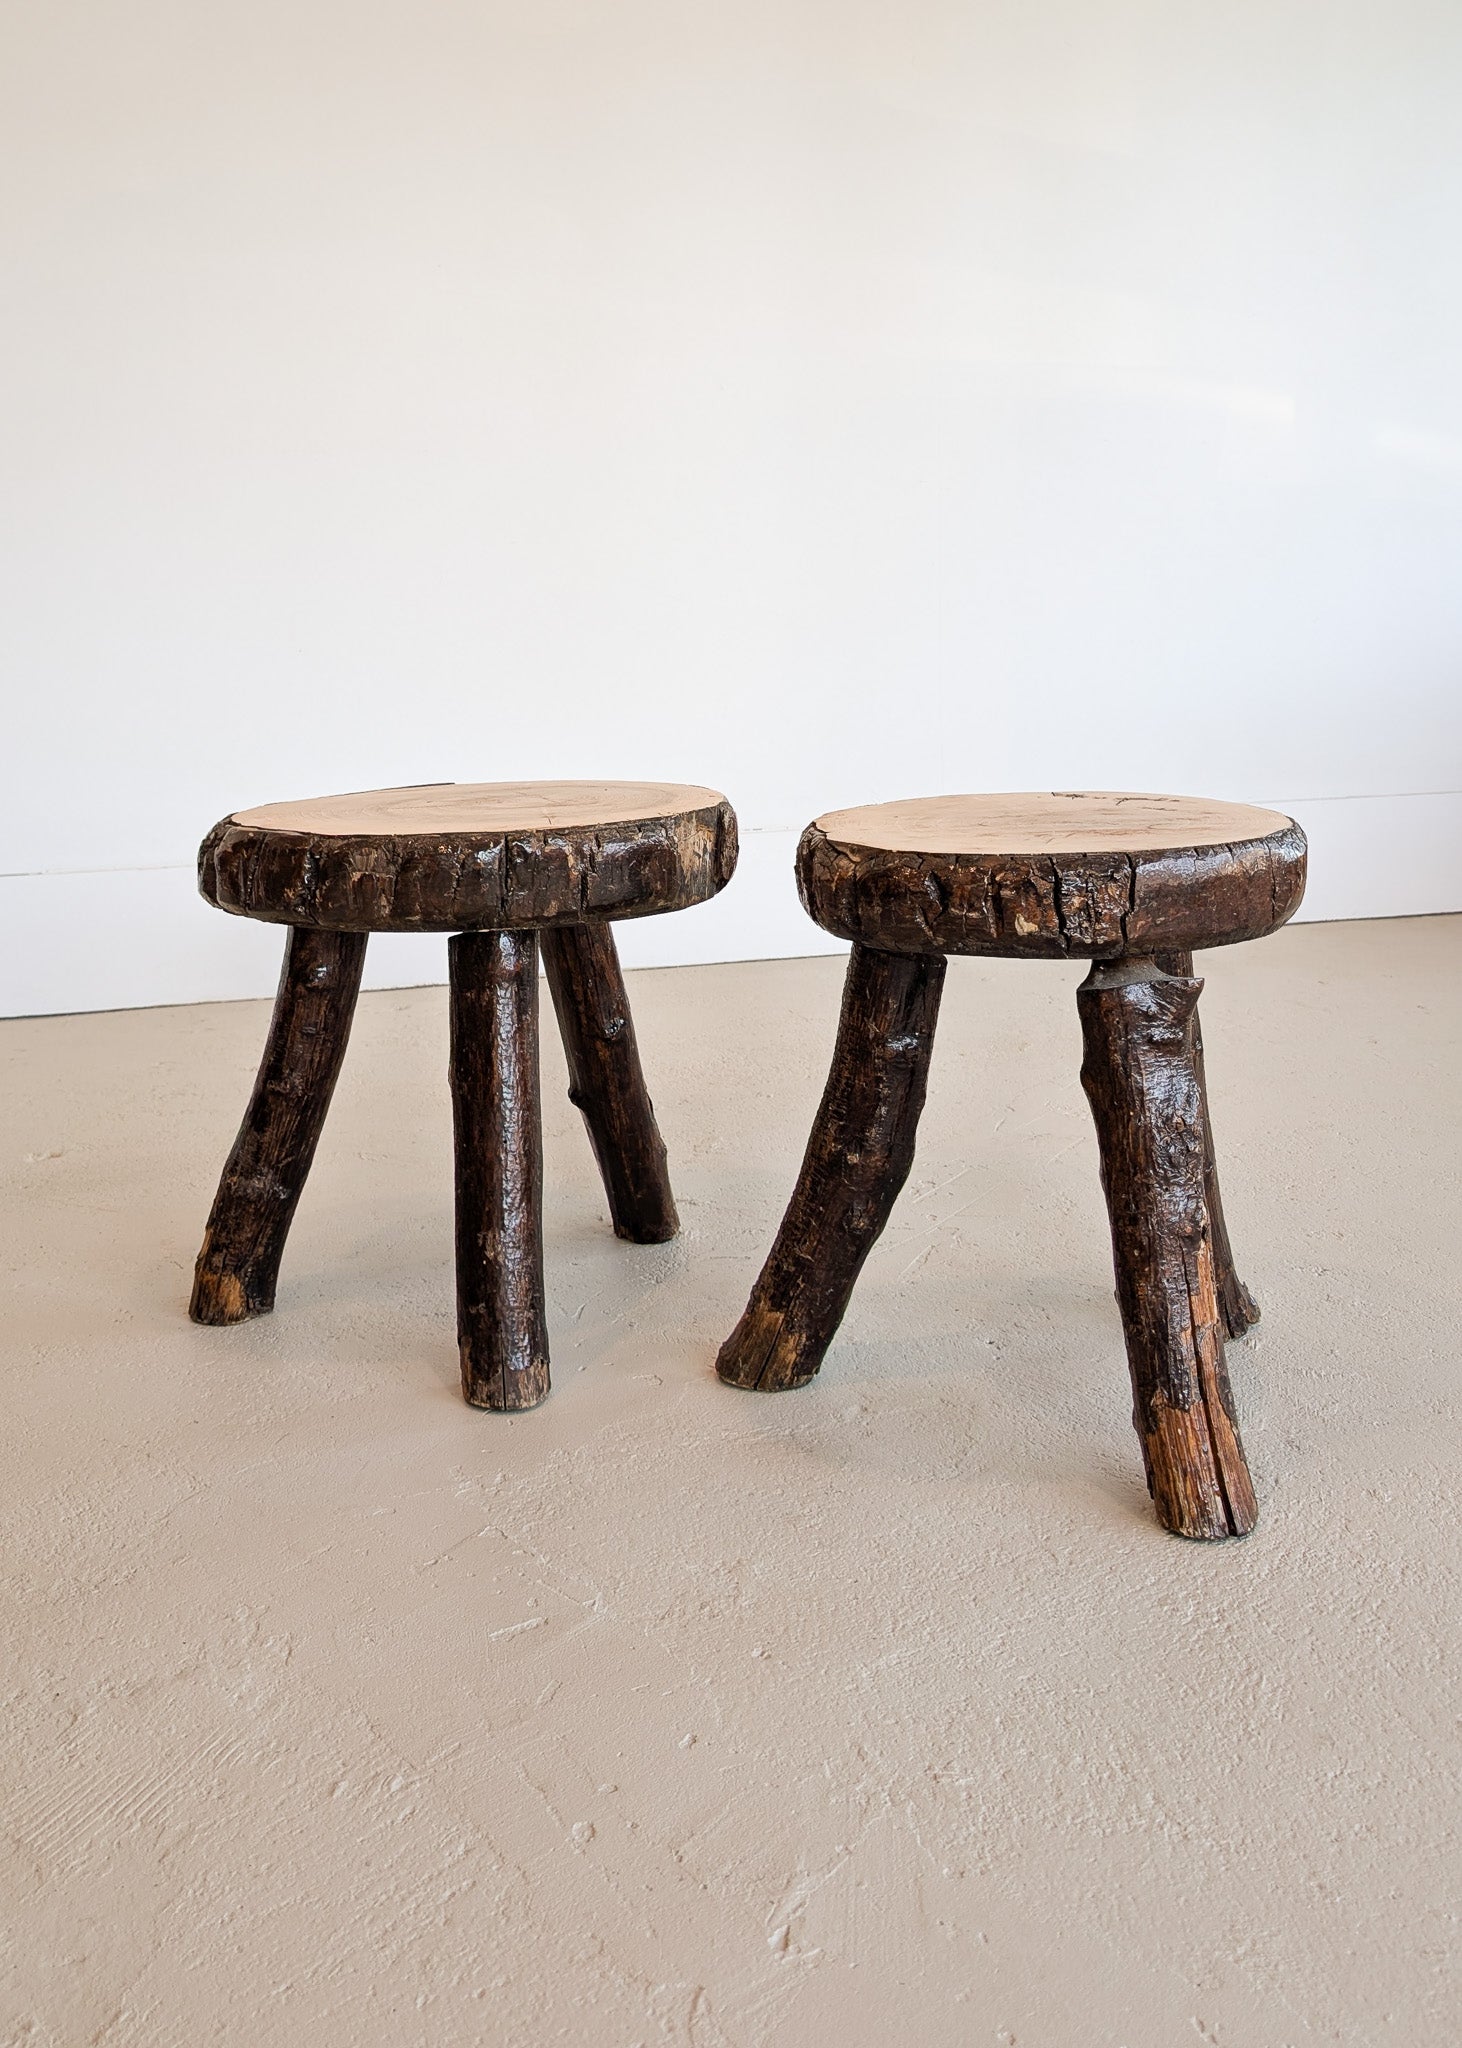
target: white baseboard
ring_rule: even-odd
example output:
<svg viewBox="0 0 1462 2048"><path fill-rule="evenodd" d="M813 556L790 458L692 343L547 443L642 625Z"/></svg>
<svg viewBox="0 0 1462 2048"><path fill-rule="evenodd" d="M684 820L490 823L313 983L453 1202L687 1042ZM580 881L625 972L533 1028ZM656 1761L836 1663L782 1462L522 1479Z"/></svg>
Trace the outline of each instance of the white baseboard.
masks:
<svg viewBox="0 0 1462 2048"><path fill-rule="evenodd" d="M271 995L278 976L282 936L277 928L219 914L200 901L191 867L0 877L0 1015L33 1015L223 1000ZM1380 917L1462 911L1462 791L1452 793L1271 802L1300 821L1311 842L1310 880L1303 920ZM828 953L844 949L805 918L791 873L796 831L745 831L738 875L722 897L691 911L618 925L621 954L628 966L662 966ZM412 986L445 981L445 939L386 935L371 940L365 978L366 987Z"/></svg>
<svg viewBox="0 0 1462 2048"><path fill-rule="evenodd" d="M1324 921L1462 912L1462 791L1438 793L1282 801L1274 805L1295 818L1308 835L1310 852L1307 892L1297 921Z"/></svg>

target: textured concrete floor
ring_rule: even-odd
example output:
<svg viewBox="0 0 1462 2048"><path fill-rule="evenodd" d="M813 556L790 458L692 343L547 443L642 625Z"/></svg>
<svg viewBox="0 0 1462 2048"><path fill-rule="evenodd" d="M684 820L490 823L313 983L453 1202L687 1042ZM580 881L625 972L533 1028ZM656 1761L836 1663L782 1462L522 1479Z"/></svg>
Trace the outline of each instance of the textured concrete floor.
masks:
<svg viewBox="0 0 1462 2048"><path fill-rule="evenodd" d="M1263 1519L1245 1544L1189 1546L1157 1530L1141 1482L1079 1060L1073 969L955 963L915 1171L818 1384L775 1398L722 1389L710 1369L788 1194L832 1039L839 960L640 973L631 988L687 1227L670 1247L615 1242L554 1047L546 1047L548 1284L556 1389L545 1409L511 1420L465 1410L455 1394L444 992L368 995L271 1318L230 1332L193 1329L183 1315L192 1255L266 1023L257 1003L3 1024L6 1283L0 2041L35 2048L363 2048L486 2043L711 2048L1141 2048L1454 2043L1462 2036L1458 1959L1458 1125L1462 918L1300 928L1207 962L1210 1074L1231 1226L1266 1319L1230 1356Z"/></svg>

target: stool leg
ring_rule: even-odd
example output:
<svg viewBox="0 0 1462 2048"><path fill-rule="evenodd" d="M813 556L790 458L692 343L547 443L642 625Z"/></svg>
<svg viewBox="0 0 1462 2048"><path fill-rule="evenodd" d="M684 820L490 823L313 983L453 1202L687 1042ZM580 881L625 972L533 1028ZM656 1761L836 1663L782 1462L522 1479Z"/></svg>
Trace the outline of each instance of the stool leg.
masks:
<svg viewBox="0 0 1462 2048"><path fill-rule="evenodd" d="M449 942L452 1083L456 1169L456 1261L459 1345L464 1399L474 1406L510 1411L535 1407L550 1390L542 1257L542 1157L538 1062L538 948L534 932L481 931L455 935Z"/></svg>
<svg viewBox="0 0 1462 2048"><path fill-rule="evenodd" d="M675 1236L679 1225L667 1169L666 1154L642 1071L630 1009L612 931L607 923L544 929L541 940L547 977L568 1063L570 1099L583 1115L608 1198L614 1230L620 1238L639 1243L661 1243Z"/></svg>
<svg viewBox="0 0 1462 2048"><path fill-rule="evenodd" d="M266 1046L250 1101L220 1181L197 1262L189 1313L194 1321L210 1325L232 1324L273 1310L280 1262L293 1215L311 1165L349 1037L367 945L366 934L324 932L295 927L290 930Z"/></svg>
<svg viewBox="0 0 1462 2048"><path fill-rule="evenodd" d="M1204 1179L1219 1305L1225 1333L1229 1339L1237 1339L1261 1319L1259 1305L1236 1271L1221 1200L1204 1063L1201 1025L1196 1008L1193 1017L1194 1061L1203 1110L1204 1132ZM1191 951L1157 956L1157 964L1166 972L1180 979L1193 977L1193 956Z"/></svg>
<svg viewBox="0 0 1462 2048"><path fill-rule="evenodd" d="M1203 1111L1190 1025L1203 982L1166 975L1152 960L1094 966L1078 995L1085 1050L1082 1078L1094 1114L1112 1231L1117 1286L1134 1392L1134 1422L1142 1442L1150 1490L1163 1526L1185 1536L1210 1539L1246 1534L1256 1520L1256 1504L1234 1417L1221 1336L1204 1183Z"/></svg>
<svg viewBox="0 0 1462 2048"><path fill-rule="evenodd" d="M740 1387L770 1391L802 1386L815 1375L848 1304L858 1273L882 1230L912 1164L945 970L944 958L895 955L853 946L832 1065L795 1191L746 1310L716 1361L721 1379Z"/></svg>

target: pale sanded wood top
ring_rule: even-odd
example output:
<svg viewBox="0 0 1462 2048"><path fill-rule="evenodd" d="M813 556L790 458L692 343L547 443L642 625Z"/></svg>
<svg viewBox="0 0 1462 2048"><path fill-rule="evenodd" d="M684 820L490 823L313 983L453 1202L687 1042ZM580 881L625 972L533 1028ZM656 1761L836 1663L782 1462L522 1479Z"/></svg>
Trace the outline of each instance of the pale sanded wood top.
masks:
<svg viewBox="0 0 1462 2048"><path fill-rule="evenodd" d="M699 786L664 783L593 781L531 781L491 783L442 783L360 792L266 805L232 814L235 825L321 836L349 837L478 834L487 838L630 823L700 811L726 802L718 792Z"/></svg>
<svg viewBox="0 0 1462 2048"><path fill-rule="evenodd" d="M1202 798L1117 792L1056 791L1050 792L955 795L909 799L827 813L814 821L814 828L841 846L941 855L1016 856L1121 852L1154 852L1260 839L1290 829L1291 820L1272 810Z"/></svg>

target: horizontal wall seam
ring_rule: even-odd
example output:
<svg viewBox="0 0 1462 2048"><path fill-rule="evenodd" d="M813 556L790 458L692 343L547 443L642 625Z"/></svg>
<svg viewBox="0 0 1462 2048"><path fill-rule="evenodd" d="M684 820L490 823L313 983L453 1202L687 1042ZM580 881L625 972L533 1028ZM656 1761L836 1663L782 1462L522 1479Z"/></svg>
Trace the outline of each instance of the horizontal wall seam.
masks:
<svg viewBox="0 0 1462 2048"><path fill-rule="evenodd" d="M128 864L115 867L53 868L33 870L0 871L0 881L10 880L150 873L189 873L196 864L192 861L180 862ZM1462 793L1460 789L1451 789L1390 792L1370 792L1325 796L1260 797L1252 800L1267 808L1281 808L1286 804L1321 804L1459 797ZM743 837L757 834L776 835L801 831L801 826L749 825L742 822L739 827Z"/></svg>
<svg viewBox="0 0 1462 2048"><path fill-rule="evenodd" d="M191 873L197 862L189 860L176 862L129 864L113 867L47 868L36 870L0 871L0 880L75 877L91 875L119 875L139 873ZM739 828L742 837L758 834L773 835L801 831L801 826L750 826L740 821Z"/></svg>

